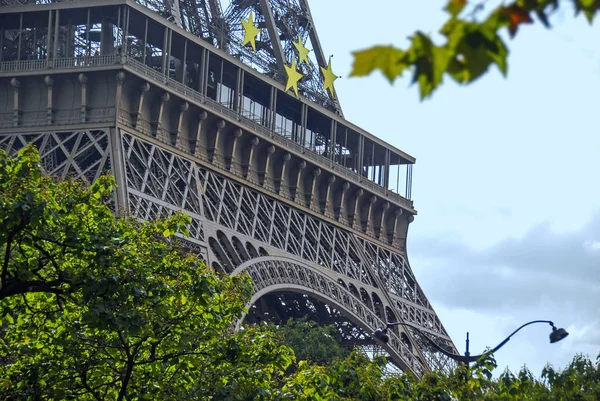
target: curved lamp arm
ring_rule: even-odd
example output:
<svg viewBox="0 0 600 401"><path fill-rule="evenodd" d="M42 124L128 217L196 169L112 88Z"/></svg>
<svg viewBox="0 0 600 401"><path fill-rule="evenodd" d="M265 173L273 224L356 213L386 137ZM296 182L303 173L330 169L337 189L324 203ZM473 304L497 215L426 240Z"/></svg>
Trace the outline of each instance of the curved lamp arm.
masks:
<svg viewBox="0 0 600 401"><path fill-rule="evenodd" d="M556 330L556 329L553 322L552 321L542 320L535 320L524 324L518 328L513 332L504 340L499 344L488 352L489 353L493 353L500 349L503 346L510 340L512 336L525 327L532 324L537 323L548 323L552 328Z"/></svg>
<svg viewBox="0 0 600 401"><path fill-rule="evenodd" d="M452 359L462 362L466 362L465 356L449 352L443 348L424 333L420 329L420 328L412 324L403 322L395 322L391 323L387 323L385 329L381 330L377 330L375 333L375 337L382 339L385 343L388 340L384 340L381 336L377 334L377 331L386 336L387 336L387 329L396 326L400 325L410 327L414 329L420 333L422 337L426 339L435 349Z"/></svg>
<svg viewBox="0 0 600 401"><path fill-rule="evenodd" d="M536 323L548 323L552 328L552 332L550 335L550 342L553 343L561 340L569 334L563 328L557 329L552 321L544 320L535 320L524 324L518 328L500 343L489 351L479 355L461 355L452 353L447 351L421 331L421 329L416 326L409 323L399 322L387 323L384 330L379 329L374 333L376 337L385 342L387 342L387 329L396 326L401 325L410 327L418 331L433 347L446 356L460 362L467 363L475 362L483 356L492 353L494 353L506 344L511 338L515 334L526 326Z"/></svg>

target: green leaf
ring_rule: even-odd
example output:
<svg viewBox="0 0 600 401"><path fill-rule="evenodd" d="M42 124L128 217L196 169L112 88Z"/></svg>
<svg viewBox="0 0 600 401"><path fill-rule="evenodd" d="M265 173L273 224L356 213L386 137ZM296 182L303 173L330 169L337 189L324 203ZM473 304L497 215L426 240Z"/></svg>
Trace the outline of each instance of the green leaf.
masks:
<svg viewBox="0 0 600 401"><path fill-rule="evenodd" d="M586 17L586 18L590 25L592 24L596 14L596 11L587 9L588 10L584 10L584 14Z"/></svg>
<svg viewBox="0 0 600 401"><path fill-rule="evenodd" d="M452 52L446 48L435 46L427 35L417 32L412 38L412 45L410 49L409 58L415 65L412 83L419 83L419 90L421 100L429 96L442 82L444 72L447 70L451 57Z"/></svg>
<svg viewBox="0 0 600 401"><path fill-rule="evenodd" d="M373 71L377 69L381 70L385 77L393 84L396 77L401 76L403 70L407 68L404 58L405 54L403 51L392 46L376 46L369 49L358 51L353 53L354 57L354 61L352 70L350 76L364 76L368 75Z"/></svg>
<svg viewBox="0 0 600 401"><path fill-rule="evenodd" d="M447 6L446 4L445 11L447 11L453 17L455 17L463 10L466 5L467 1L465 0L449 0Z"/></svg>
<svg viewBox="0 0 600 401"><path fill-rule="evenodd" d="M498 50L492 51L488 51L488 54L492 60L498 67L502 74L502 75L506 77L508 70L507 60L508 56L508 50L506 46L502 40L498 35L495 41L495 44Z"/></svg>

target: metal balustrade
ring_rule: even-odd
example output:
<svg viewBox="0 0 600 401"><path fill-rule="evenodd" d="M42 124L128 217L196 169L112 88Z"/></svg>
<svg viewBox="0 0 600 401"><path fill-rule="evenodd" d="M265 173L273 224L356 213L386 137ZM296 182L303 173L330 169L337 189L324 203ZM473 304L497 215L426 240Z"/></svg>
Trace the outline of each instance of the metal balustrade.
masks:
<svg viewBox="0 0 600 401"><path fill-rule="evenodd" d="M389 191L355 172L342 166L323 156L285 137L257 122L220 103L181 83L160 73L132 58L126 57L125 65L140 73L146 77L167 85L180 95L186 96L206 105L211 110L226 116L239 122L244 126L279 144L284 148L289 149L302 154L308 159L315 162L335 170L336 174L340 175L354 182L358 182L365 187L376 193L391 199L393 201L412 208L412 202L400 195L392 191Z"/></svg>
<svg viewBox="0 0 600 401"><path fill-rule="evenodd" d="M88 56L48 59L22 60L16 61L6 61L0 63L0 73L10 73L38 71L57 69L66 69L75 68L96 67L116 65L120 56L116 54L110 54L111 55Z"/></svg>
<svg viewBox="0 0 600 401"><path fill-rule="evenodd" d="M0 73L10 73L59 69L72 69L122 65L150 80L167 86L179 95L205 105L207 109L237 121L243 126L265 138L285 148L301 154L309 160L334 170L335 174L359 184L378 195L409 208L413 208L412 201L375 183L355 172L283 136L257 122L187 86L151 68L129 56L117 54L89 56L36 60L9 61L0 63Z"/></svg>

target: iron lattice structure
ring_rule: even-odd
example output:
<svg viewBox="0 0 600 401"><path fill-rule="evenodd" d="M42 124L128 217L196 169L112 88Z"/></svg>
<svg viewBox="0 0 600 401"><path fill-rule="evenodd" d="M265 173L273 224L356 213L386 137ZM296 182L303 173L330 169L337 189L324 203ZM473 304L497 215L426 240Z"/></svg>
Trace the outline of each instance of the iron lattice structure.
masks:
<svg viewBox="0 0 600 401"><path fill-rule="evenodd" d="M159 13L174 23L228 53L264 74L285 84L286 76L283 65L288 64L297 56L292 42L297 41L298 35L311 51L311 65L301 64L298 67L303 76L299 86L300 92L309 99L341 114L341 109L338 100L321 91L323 82L319 66L327 66L327 61L322 49L312 18L307 0L231 0L226 9L222 10L220 0L134 0ZM250 47L242 45L244 33L240 22L242 18L246 19L251 11L255 15L256 24L263 28L257 42L256 54Z"/></svg>
<svg viewBox="0 0 600 401"><path fill-rule="evenodd" d="M395 326L386 345L375 343L369 334L389 321L407 321L452 351L456 349L409 266L406 251L406 232L416 213L411 200L412 157L343 119L337 104L317 90L321 84L317 66L326 63L305 0L244 0L231 2L224 12L217 0L88 0L52 1L0 0L0 147L13 154L29 143L39 148L46 171L59 177L72 176L90 183L108 170L116 177L115 208L145 220L166 216L182 210L192 218L185 245L222 274L250 274L255 288L247 320L275 319L280 320L307 315L320 322L337 324L343 343L371 350L382 348L398 368L420 375L429 370L452 370L452 362L429 347L416 331ZM297 35L313 45L315 60L306 71L300 100L285 92L281 79L281 64L289 62ZM256 55L241 45L240 19L252 10L262 31Z"/></svg>

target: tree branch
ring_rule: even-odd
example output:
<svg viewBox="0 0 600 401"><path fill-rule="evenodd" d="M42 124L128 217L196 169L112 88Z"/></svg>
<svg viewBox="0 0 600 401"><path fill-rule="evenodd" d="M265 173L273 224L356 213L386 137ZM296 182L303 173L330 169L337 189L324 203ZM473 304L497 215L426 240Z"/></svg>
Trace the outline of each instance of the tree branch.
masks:
<svg viewBox="0 0 600 401"><path fill-rule="evenodd" d="M62 280L42 281L31 281L9 280L5 281L0 289L0 300L13 296L28 293L42 292L60 295L64 293L64 291L57 287L66 282Z"/></svg>
<svg viewBox="0 0 600 401"><path fill-rule="evenodd" d="M120 341L124 347L125 352L127 357L125 374L126 375L122 376L121 383L122 383L117 397L117 401L122 401L125 397L127 393L127 388L133 372L134 364L135 363L132 355L130 351L130 347L127 343L122 333L119 329L118 336Z"/></svg>
<svg viewBox="0 0 600 401"><path fill-rule="evenodd" d="M87 377L86 372L84 367L83 371L80 372L80 376L82 380L82 384L85 389L98 401L102 401L102 397L92 388L91 388L87 382Z"/></svg>
<svg viewBox="0 0 600 401"><path fill-rule="evenodd" d="M17 234L14 232L10 232L7 237L6 246L2 270L0 278L0 292L3 290L7 282L8 272L8 268L10 260L12 244L14 237Z"/></svg>

